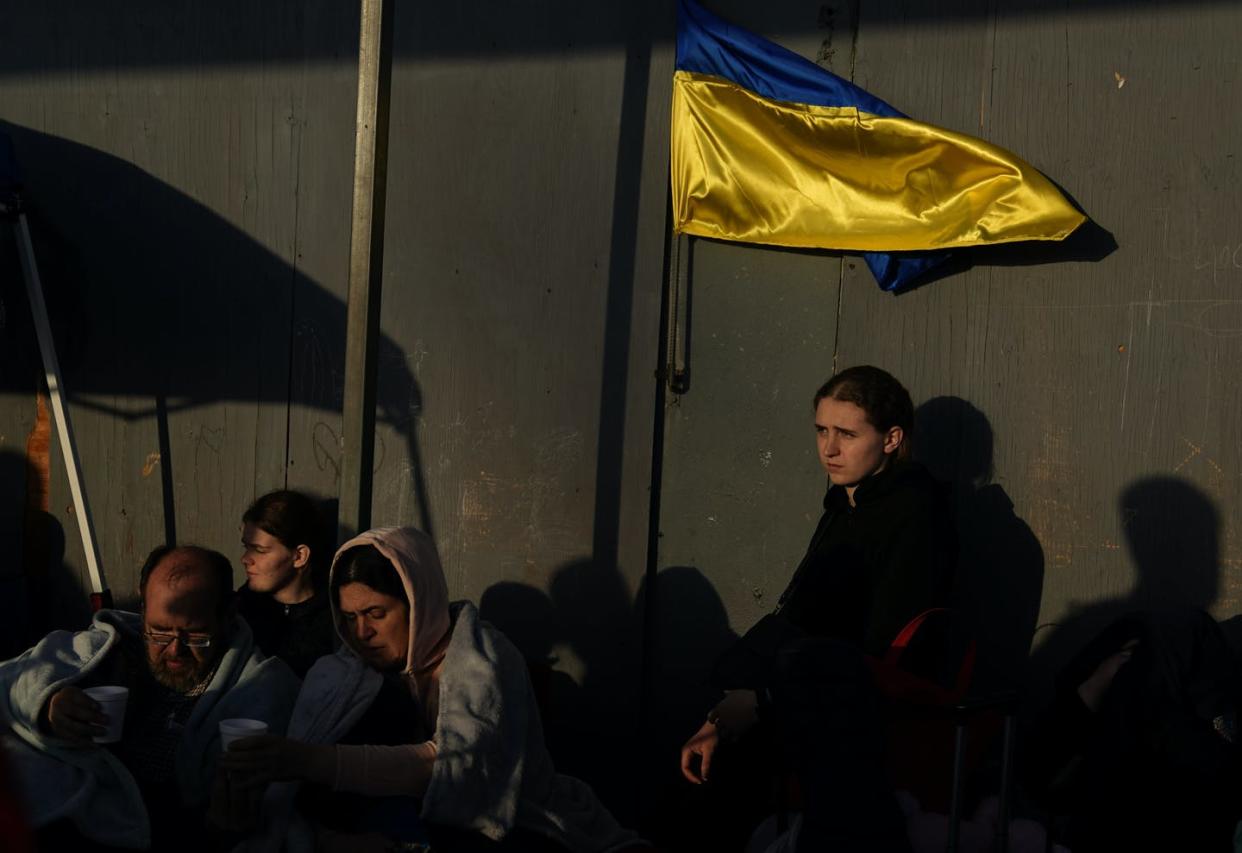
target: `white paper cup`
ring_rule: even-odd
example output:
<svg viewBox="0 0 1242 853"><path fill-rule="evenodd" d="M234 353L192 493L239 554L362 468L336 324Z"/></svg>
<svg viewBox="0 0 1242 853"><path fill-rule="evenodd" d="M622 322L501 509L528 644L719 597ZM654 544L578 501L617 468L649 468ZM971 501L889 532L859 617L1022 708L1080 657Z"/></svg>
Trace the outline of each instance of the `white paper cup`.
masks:
<svg viewBox="0 0 1242 853"><path fill-rule="evenodd" d="M123 686L98 686L85 689L84 692L100 705L103 713L108 717L107 730L105 734L93 738L95 743L105 744L119 742L122 738L124 719L129 690Z"/></svg>
<svg viewBox="0 0 1242 853"><path fill-rule="evenodd" d="M220 720L219 727L222 749L227 751L234 740L266 734L268 730L268 724L259 720L240 718Z"/></svg>

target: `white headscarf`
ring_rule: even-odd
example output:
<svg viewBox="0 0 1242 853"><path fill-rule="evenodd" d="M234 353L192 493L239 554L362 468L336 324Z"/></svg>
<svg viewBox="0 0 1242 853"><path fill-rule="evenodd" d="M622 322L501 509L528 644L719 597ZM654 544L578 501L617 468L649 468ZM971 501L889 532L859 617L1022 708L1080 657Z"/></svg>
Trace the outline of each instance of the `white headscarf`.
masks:
<svg viewBox="0 0 1242 853"><path fill-rule="evenodd" d="M369 530L344 543L333 558L329 584L342 554L353 547L371 545L390 562L401 579L409 604L409 631L406 661L402 673L414 682L430 673L442 661L451 631L447 585L435 545L425 533L414 528L389 527ZM341 628L336 598L333 594L330 598L335 624L343 642L349 647L349 638Z"/></svg>

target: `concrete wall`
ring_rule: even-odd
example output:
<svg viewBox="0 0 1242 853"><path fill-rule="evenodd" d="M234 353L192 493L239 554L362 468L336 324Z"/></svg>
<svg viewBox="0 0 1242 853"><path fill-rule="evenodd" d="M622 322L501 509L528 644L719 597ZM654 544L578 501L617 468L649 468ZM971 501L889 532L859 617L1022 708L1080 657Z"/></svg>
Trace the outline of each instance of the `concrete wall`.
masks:
<svg viewBox="0 0 1242 853"><path fill-rule="evenodd" d="M239 514L255 495L288 482L327 495L335 490L335 480L313 456L314 425L339 423L342 297L347 255L356 22L347 8L298 4L137 4L122 16L93 4L50 4L6 10L0 78L0 126L12 137L24 175L38 255L56 332L105 569L119 603L133 603L135 571L148 550L168 539L198 542L236 554ZM34 414L38 364L17 267L5 256L6 341L23 358L5 362L3 452L22 451ZM48 596L36 596L35 622L80 620L83 559L57 450L52 446L50 514L53 531L63 529L65 555L52 554Z"/></svg>

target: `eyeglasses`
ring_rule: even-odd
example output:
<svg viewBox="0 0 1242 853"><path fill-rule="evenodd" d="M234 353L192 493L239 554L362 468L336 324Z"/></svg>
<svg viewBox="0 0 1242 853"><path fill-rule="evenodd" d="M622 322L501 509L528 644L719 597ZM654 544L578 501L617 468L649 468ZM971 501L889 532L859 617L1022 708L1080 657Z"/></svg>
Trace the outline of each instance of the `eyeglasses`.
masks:
<svg viewBox="0 0 1242 853"><path fill-rule="evenodd" d="M213 639L209 636L188 634L183 632L173 633L160 633L145 631L143 635L147 642L160 647L166 647L175 641L179 641L182 646L195 649L209 648Z"/></svg>

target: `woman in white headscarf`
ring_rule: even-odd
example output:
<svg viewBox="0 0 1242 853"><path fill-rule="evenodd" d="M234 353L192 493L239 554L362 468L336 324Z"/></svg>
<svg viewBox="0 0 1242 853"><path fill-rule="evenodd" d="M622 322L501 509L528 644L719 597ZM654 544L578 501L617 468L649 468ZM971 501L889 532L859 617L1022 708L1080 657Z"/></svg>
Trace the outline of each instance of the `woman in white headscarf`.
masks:
<svg viewBox="0 0 1242 853"><path fill-rule="evenodd" d="M523 657L500 632L480 620L473 603L448 601L447 588L435 547L426 535L412 528L371 530L344 544L333 561L329 595L343 646L336 654L321 658L307 674L289 729L289 738L261 737L238 741L222 759L222 766L256 786L282 780L303 785L275 785L267 798L271 847L310 848L352 835L351 850L364 832L374 841L425 842L457 850L572 851L576 853L601 853L643 845L633 833L621 828L584 782L556 773L544 745L541 724Z"/></svg>

